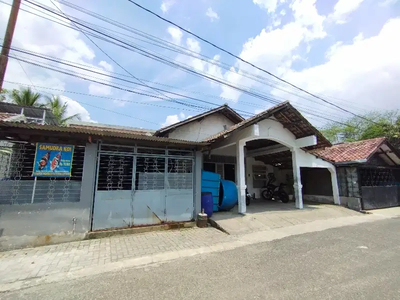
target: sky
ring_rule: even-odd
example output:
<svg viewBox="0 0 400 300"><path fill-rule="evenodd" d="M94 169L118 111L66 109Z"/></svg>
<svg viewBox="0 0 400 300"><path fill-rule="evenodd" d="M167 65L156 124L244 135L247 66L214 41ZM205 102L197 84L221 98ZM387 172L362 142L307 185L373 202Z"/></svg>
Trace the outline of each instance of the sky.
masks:
<svg viewBox="0 0 400 300"><path fill-rule="evenodd" d="M78 18L80 22L102 31L114 38L112 43L93 37L86 37L69 18L58 17L47 11L37 11L38 7L23 0L18 18L4 86L8 89L31 86L33 90L43 94L58 95L68 103L68 114L81 114L82 121L154 129L172 124L222 104L227 104L249 115L259 112L287 99L316 126L322 126L331 120L344 121L352 115L332 106L329 102L357 114L363 114L373 110L400 109L400 0L198 0L135 0L140 4L171 21L243 59L323 99L318 99L296 89L138 8L127 0L65 1L31 0L57 12ZM144 55L141 49L215 79L214 81L181 70ZM1 0L0 5L0 36L4 36L11 0ZM26 50L53 58L51 62L13 49ZM164 44L181 50L176 52L157 46L158 39L165 40ZM62 70L70 75L43 68L44 64L58 70ZM84 8L89 14L73 9L74 4ZM106 18L109 22L93 17L93 13ZM59 59L69 62L70 66L59 63ZM85 70L75 68L71 65L82 66ZM215 80L227 82L230 86L224 85ZM246 93L229 86L245 89ZM169 90L180 95L166 94ZM196 101L190 98L200 99L209 103ZM138 47L137 51L125 43ZM102 83L92 82L81 77ZM23 59L31 63L16 60Z"/></svg>

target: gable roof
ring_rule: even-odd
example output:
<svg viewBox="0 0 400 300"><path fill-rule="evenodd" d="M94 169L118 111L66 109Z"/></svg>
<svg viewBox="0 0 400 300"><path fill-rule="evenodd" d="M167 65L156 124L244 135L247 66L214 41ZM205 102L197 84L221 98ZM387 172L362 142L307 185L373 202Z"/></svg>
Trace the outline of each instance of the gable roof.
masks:
<svg viewBox="0 0 400 300"><path fill-rule="evenodd" d="M297 110L287 101L285 101L273 107L230 127L230 128L206 139L203 141L210 142L214 142L225 137L227 135L231 134L236 131L250 126L270 117L274 117L278 121L286 128L294 134L296 138L300 138L312 135L317 136L317 145L305 148L307 149L311 149L331 146L331 143Z"/></svg>
<svg viewBox="0 0 400 300"><path fill-rule="evenodd" d="M338 144L328 148L322 149L317 149L309 152L325 160L335 163L365 163L376 153L390 165L400 165L400 159L397 152L384 137L377 138L359 141Z"/></svg>
<svg viewBox="0 0 400 300"><path fill-rule="evenodd" d="M224 104L224 105L195 116L174 124L165 127L158 130L153 134L156 136L160 136L164 135L170 131L184 125L200 119L213 114L217 113L221 113L234 123L238 123L244 120L244 118L226 104Z"/></svg>

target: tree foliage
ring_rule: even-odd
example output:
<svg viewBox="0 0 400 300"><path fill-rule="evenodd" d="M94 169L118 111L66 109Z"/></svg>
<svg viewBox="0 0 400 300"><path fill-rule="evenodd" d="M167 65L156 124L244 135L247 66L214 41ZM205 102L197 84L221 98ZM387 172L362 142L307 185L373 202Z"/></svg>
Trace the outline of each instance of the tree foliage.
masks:
<svg viewBox="0 0 400 300"><path fill-rule="evenodd" d="M52 95L51 97L41 95L40 93L34 92L29 88L20 88L19 90L15 89L10 91L3 89L0 95L0 101L6 100L18 105L25 106L30 106L46 108L50 109L59 124L62 125L66 123L67 121L75 119L80 120L80 115L78 114L67 116L68 104L62 100L59 96ZM44 102L41 100L44 98Z"/></svg>
<svg viewBox="0 0 400 300"><path fill-rule="evenodd" d="M64 124L68 121L71 120L76 119L80 120L80 116L79 114L75 114L70 116L67 116L67 111L68 105L67 103L62 101L59 96L54 96L54 95L51 97L46 97L47 104L46 105L52 112L56 119L59 124Z"/></svg>
<svg viewBox="0 0 400 300"><path fill-rule="evenodd" d="M43 107L44 105L40 102L41 98L41 94L34 92L29 87L27 88L23 88L19 90L15 89L13 90L9 93L9 97L12 103L22 106L26 106Z"/></svg>
<svg viewBox="0 0 400 300"><path fill-rule="evenodd" d="M391 111L379 112L377 111L371 112L363 116L368 120L365 120L355 116L343 122L347 125L335 123L328 123L321 131L324 136L334 144L342 142L349 142L374 138L379 137L385 137L395 144L397 144L400 137L400 113L396 109ZM369 120L373 121L374 122L367 121Z"/></svg>

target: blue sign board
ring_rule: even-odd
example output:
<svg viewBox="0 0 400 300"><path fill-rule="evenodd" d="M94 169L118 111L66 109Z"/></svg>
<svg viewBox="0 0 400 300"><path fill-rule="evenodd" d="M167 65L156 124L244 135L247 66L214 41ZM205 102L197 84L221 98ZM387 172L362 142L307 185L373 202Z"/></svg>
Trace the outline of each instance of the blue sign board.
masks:
<svg viewBox="0 0 400 300"><path fill-rule="evenodd" d="M37 177L71 177L71 171L73 158L74 146L70 145L64 145L41 143L37 143L36 147L36 151L32 176Z"/></svg>

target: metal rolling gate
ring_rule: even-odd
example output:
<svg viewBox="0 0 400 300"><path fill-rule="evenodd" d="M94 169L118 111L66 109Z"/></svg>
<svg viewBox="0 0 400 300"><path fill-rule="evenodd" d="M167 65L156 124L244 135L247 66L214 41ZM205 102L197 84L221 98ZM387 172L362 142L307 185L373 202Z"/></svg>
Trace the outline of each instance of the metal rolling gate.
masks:
<svg viewBox="0 0 400 300"><path fill-rule="evenodd" d="M106 145L100 145L98 152L97 181L94 203L92 230L159 224L167 222L173 222L188 221L193 219L194 204L193 185L194 155L193 151L186 151L167 149L160 149Z"/></svg>

